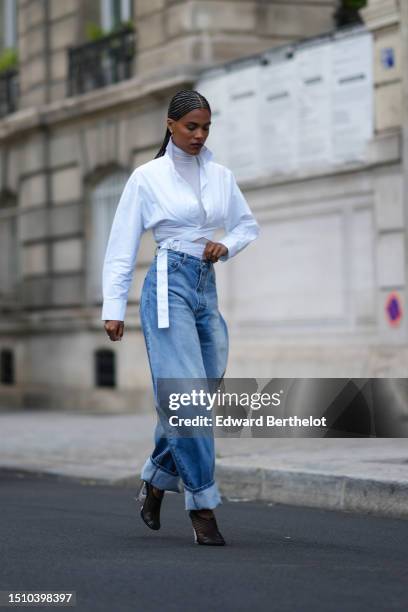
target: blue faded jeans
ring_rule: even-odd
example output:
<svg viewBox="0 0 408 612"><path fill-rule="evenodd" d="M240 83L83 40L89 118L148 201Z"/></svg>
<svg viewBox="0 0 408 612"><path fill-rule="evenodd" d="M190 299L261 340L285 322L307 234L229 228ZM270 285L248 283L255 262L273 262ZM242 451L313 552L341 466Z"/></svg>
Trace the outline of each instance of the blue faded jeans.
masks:
<svg viewBox="0 0 408 612"><path fill-rule="evenodd" d="M150 367L157 410L158 408L157 379L222 379L226 370L228 354L228 332L226 323L218 309L215 272L213 263L185 253L168 249L168 286L169 328L158 328L157 307L156 255L145 277L140 303L140 316ZM166 435L166 425L158 409L158 418L154 436L154 450L143 466L141 478L159 489L180 492L180 478L184 489L186 510L207 508L211 509L222 503L217 485L214 479L215 460L214 437L211 429L211 435L187 437Z"/></svg>

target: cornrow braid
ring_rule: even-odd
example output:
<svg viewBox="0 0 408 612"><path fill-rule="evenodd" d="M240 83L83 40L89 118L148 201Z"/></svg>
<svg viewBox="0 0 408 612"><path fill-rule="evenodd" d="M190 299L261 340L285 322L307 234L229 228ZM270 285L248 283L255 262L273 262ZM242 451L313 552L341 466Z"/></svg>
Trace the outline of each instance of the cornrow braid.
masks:
<svg viewBox="0 0 408 612"><path fill-rule="evenodd" d="M174 95L169 104L167 116L174 120L178 120L186 114L198 108L206 108L211 114L211 108L206 98L198 92L194 90L180 90ZM155 158L155 159L164 155L171 133L167 127L163 142Z"/></svg>

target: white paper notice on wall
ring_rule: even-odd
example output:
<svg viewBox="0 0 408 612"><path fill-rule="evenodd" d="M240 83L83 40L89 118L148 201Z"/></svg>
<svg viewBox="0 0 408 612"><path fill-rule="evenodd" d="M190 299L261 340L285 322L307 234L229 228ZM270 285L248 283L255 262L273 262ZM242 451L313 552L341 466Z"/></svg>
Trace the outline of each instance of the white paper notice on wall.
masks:
<svg viewBox="0 0 408 612"><path fill-rule="evenodd" d="M228 113L229 117L227 139L230 165L234 170L237 179L251 178L259 173L260 157L260 150L257 126L259 119L259 99L261 92L259 81L260 65L256 64L242 69L230 72L227 78L228 102Z"/></svg>
<svg viewBox="0 0 408 612"><path fill-rule="evenodd" d="M307 41L284 53L282 49L269 51L263 56L265 61L255 57L224 71L219 67L216 77L211 77L211 72L204 73L194 87L209 98L209 103L217 108L217 119L212 129L218 131L209 141L219 162L228 166L242 180L268 175L290 174L313 167L325 168L339 164L363 162L367 159L368 145L374 133L373 90L373 51L372 34L364 30L333 38L328 37Z"/></svg>
<svg viewBox="0 0 408 612"><path fill-rule="evenodd" d="M270 63L260 70L260 103L258 121L259 137L261 158L260 167L261 173L285 174L295 170L297 165L296 149L297 115L296 63L291 60Z"/></svg>
<svg viewBox="0 0 408 612"><path fill-rule="evenodd" d="M332 44L319 44L312 47L301 48L296 55L297 103L297 158L299 167L330 165L333 157L331 132L332 116L331 82L332 54Z"/></svg>
<svg viewBox="0 0 408 612"><path fill-rule="evenodd" d="M353 161L364 161L368 142L373 136L373 98L372 37L370 33L334 41L332 52L332 67L333 73L332 96L332 123L333 163L341 163Z"/></svg>

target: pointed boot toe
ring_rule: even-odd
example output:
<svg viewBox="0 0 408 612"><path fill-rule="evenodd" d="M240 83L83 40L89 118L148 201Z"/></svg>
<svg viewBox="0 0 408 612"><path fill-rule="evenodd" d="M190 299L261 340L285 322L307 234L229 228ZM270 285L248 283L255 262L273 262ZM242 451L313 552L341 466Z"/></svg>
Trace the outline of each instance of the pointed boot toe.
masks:
<svg viewBox="0 0 408 612"><path fill-rule="evenodd" d="M143 481L143 483L139 493L139 500L143 504L140 511L140 515L145 524L152 530L159 530L161 526L160 521L160 515L161 505L164 494L163 491L160 498L154 494L150 483Z"/></svg>
<svg viewBox="0 0 408 612"><path fill-rule="evenodd" d="M222 546L226 544L224 539L218 528L216 520L214 516L211 518L205 518L199 514L199 511L193 510L188 512L192 522L194 534L194 541L196 544L216 546Z"/></svg>

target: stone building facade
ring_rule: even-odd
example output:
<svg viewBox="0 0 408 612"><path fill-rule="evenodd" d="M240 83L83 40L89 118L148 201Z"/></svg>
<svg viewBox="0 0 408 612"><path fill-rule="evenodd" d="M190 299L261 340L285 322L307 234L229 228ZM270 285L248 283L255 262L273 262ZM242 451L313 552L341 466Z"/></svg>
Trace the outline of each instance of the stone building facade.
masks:
<svg viewBox="0 0 408 612"><path fill-rule="evenodd" d="M407 221L406 120L407 89L403 67L407 62L405 4L394 1L369 0L361 15L373 36L374 132L366 162L349 164L329 170L322 168L294 176L263 178L240 183L262 227L261 237L251 248L250 257L231 262L225 283L229 282L230 317L236 337L230 375L268 377L406 377L408 362L406 296L407 249L406 244ZM277 252L269 246L277 239L282 226L296 229L287 231L287 236L301 236L303 253L312 261L315 255L316 266L307 270L317 295L297 290L296 284L309 285L295 270L296 259L282 260L278 271L269 258ZM312 234L308 241L302 239L304 233ZM233 282L240 278L247 278L246 283ZM314 278L320 267L320 278Z"/></svg>
<svg viewBox="0 0 408 612"><path fill-rule="evenodd" d="M155 250L151 235L144 234L128 303L124 341L113 343L106 337L101 319L101 263L115 207L131 170L154 157L164 137L167 102L178 89L193 86L202 71L214 65L332 30L336 0L290 0L286 3L270 0L64 0L17 0L16 41L19 57L18 75L9 74L0 123L0 339L1 361L0 404L5 406L127 410L142 409L150 403L150 377L138 313L138 300L144 275ZM228 376L400 376L408 355L406 317L397 328L388 326L382 312L390 289L398 290L405 308L406 231L403 144L404 129L401 16L397 0L370 0L362 15L375 36L375 90L376 130L370 161L365 167L293 180L241 186L261 224L268 224L268 211L283 204L296 215L298 203L370 208L375 225L376 299L377 310L368 321L348 312L342 325L329 329L319 318L301 330L293 321L257 326L256 303L252 315L253 325L241 325L239 293L230 282L250 276L252 257L237 259L217 269L221 309L230 326L231 342ZM380 54L384 47L395 49L395 67L383 71ZM267 242L258 241L256 258L267 257Z"/></svg>

